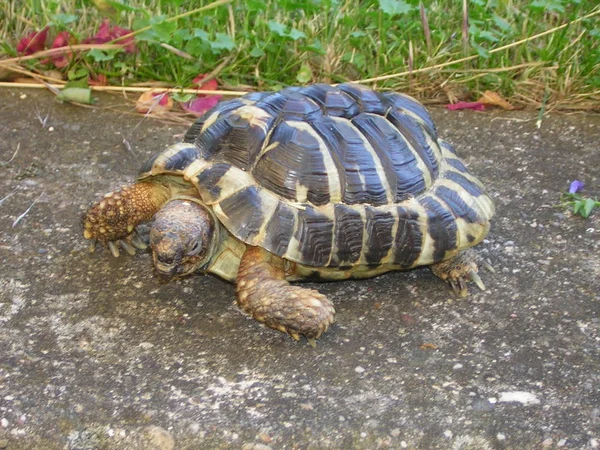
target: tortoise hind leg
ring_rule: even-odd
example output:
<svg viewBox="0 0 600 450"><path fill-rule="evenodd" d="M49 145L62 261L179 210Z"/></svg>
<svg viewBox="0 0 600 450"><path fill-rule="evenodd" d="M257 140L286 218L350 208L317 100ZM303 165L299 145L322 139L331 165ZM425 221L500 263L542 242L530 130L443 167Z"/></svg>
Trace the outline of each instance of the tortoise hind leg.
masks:
<svg viewBox="0 0 600 450"><path fill-rule="evenodd" d="M333 305L327 297L314 290L291 285L285 279L285 273L282 259L273 255L258 247L248 247L242 258L238 272L237 283L238 305L255 319L269 327L288 334L297 341L301 336L305 336L312 346L333 321L335 312Z"/></svg>
<svg viewBox="0 0 600 450"><path fill-rule="evenodd" d="M119 245L130 254L135 254L135 247L141 248L145 245L134 233L135 228L141 223L150 220L170 196L168 188L161 184L148 182L139 182L123 187L117 191L106 194L103 198L92 205L85 214L82 220L84 238L92 241L91 251L93 249L97 240L106 245L114 256L119 256Z"/></svg>
<svg viewBox="0 0 600 450"><path fill-rule="evenodd" d="M478 274L478 263L480 259L472 249L468 249L460 252L455 257L430 266L433 273L442 280L447 282L456 294L462 297L467 296L467 282L472 281L482 290L485 290L485 286ZM488 270L493 271L490 265L484 262L482 263Z"/></svg>

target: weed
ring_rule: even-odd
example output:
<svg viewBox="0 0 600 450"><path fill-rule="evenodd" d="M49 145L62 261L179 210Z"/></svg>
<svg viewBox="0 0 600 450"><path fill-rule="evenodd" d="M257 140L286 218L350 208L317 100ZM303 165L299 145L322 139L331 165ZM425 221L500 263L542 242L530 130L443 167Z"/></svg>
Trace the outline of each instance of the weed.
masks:
<svg viewBox="0 0 600 450"><path fill-rule="evenodd" d="M51 26L52 38L62 31L69 31L78 43L96 34L106 14L119 27L134 30L137 53L126 53L123 49L95 50L74 55L61 71L71 79L81 76L105 77L115 84L130 84L158 80L172 86L189 86L198 74L216 71L224 87L244 89L247 85L262 89L278 89L284 86L322 81L337 82L375 78L377 87L408 91L420 98L435 101L461 100L488 90L499 92L517 105L539 107L546 96L548 105L567 107L597 107L600 96L600 24L596 15L530 41L526 39L598 11L596 0L484 0L434 0L420 3L416 0L256 0L238 1L183 17L182 13L210 3L187 0L161 0L101 1L105 8L102 12L84 0L7 0L0 7L0 48L6 55L15 56L18 41L29 33ZM477 57L433 72L423 72L422 69L472 55ZM415 72L407 77L377 78L403 71ZM40 61L30 62L30 70L43 71L46 67ZM507 46L525 38L523 45Z"/></svg>

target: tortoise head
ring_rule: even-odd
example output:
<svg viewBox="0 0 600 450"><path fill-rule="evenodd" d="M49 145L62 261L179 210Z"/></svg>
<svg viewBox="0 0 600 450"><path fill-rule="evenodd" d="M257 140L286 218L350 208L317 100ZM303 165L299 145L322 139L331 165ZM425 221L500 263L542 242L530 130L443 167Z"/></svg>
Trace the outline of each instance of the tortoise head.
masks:
<svg viewBox="0 0 600 450"><path fill-rule="evenodd" d="M203 206L194 201L185 199L175 199L166 203L155 215L150 234L150 244L152 249L154 265L160 277L166 281L174 277L181 277L196 271L210 260L214 247L212 243L216 241L215 234L215 224L211 213Z"/></svg>

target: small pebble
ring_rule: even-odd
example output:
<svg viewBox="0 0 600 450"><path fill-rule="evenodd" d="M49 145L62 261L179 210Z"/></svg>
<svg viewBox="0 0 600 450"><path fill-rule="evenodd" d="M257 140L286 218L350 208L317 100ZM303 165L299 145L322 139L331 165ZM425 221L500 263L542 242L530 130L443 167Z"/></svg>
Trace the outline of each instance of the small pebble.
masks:
<svg viewBox="0 0 600 450"><path fill-rule="evenodd" d="M356 371L354 372L361 373L365 372L365 369L361 366L357 366L354 370Z"/></svg>

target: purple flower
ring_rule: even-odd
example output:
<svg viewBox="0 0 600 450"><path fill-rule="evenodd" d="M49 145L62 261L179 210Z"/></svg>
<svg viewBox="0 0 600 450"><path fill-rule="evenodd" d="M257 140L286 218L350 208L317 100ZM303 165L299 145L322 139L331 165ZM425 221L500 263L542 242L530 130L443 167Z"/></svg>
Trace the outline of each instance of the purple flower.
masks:
<svg viewBox="0 0 600 450"><path fill-rule="evenodd" d="M574 194L580 191L584 186L585 185L583 181L578 180L574 180L570 185L569 192L570 194Z"/></svg>

